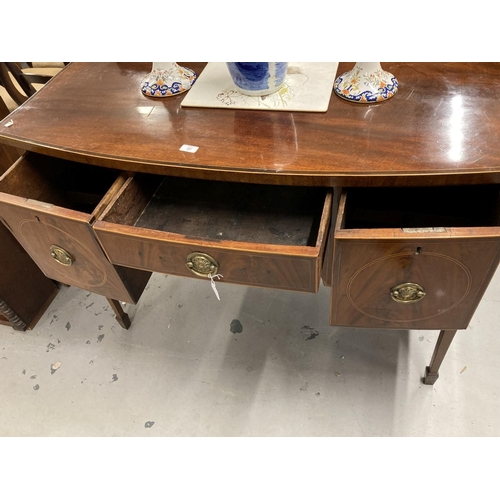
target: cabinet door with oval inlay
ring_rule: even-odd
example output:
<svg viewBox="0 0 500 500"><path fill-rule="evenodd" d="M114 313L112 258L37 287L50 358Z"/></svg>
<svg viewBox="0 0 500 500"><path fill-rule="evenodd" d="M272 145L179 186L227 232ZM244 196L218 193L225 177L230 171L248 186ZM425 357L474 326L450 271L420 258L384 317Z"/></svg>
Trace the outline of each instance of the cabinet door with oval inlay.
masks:
<svg viewBox="0 0 500 500"><path fill-rule="evenodd" d="M456 227L430 225L418 227L416 222L411 222L411 227L397 227L410 220L401 215L405 208L396 203L392 216L375 203L368 215L362 217L362 212L349 204L358 201L355 196L350 200L348 191L341 197L338 220L335 229L331 319L331 324L347 326L413 329L462 329L466 328L498 264L500 256L500 229L487 217L480 220L488 226L466 227L465 222L469 223L470 219L455 220ZM442 222L442 211L436 217L416 216L413 209L412 214L417 222ZM494 192L490 189L478 190L477 197L486 197Z"/></svg>
<svg viewBox="0 0 500 500"><path fill-rule="evenodd" d="M115 171L100 172L98 177L94 167L28 154L12 167L0 180L0 220L13 234L46 276L62 283L75 286L114 299L129 302L136 302L140 293L135 291L120 274L120 270L110 263L98 242L91 225L103 202L123 181Z"/></svg>
<svg viewBox="0 0 500 500"><path fill-rule="evenodd" d="M8 227L45 275L55 280L68 285L72 285L115 299L132 302L130 297L112 265L108 262L102 250L97 243L92 233L92 229L88 222L77 217L71 218L60 215L56 216L20 207L9 207L7 211L4 204L0 211L0 215Z"/></svg>

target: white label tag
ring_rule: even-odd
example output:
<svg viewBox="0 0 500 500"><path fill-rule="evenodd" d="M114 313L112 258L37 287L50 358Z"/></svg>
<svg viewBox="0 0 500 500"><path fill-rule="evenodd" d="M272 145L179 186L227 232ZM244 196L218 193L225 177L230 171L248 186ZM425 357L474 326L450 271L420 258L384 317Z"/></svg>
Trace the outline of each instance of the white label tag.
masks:
<svg viewBox="0 0 500 500"><path fill-rule="evenodd" d="M211 286L218 300L220 301L220 297L218 292L216 288L216 285L213 278L215 278L219 279L224 276L220 274L213 275L213 277L209 272L208 277L210 278L211 282Z"/></svg>
<svg viewBox="0 0 500 500"><path fill-rule="evenodd" d="M196 146L184 144L184 145L181 146L180 151L188 152L191 153L195 153L199 148L200 147Z"/></svg>

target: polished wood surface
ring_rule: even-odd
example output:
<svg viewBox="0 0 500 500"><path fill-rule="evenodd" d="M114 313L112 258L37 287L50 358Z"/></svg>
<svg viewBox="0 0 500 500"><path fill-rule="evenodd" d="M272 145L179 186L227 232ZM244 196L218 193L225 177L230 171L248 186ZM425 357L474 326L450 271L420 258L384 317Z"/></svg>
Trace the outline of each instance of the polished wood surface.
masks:
<svg viewBox="0 0 500 500"><path fill-rule="evenodd" d="M401 88L390 101L371 105L351 104L332 94L327 113L181 108L182 96L165 99L146 98L139 91L140 80L151 70L151 63L72 63L10 116L14 125L5 128L6 119L0 123L0 142L46 156L50 172L56 165L55 157L87 164L88 180L101 181L111 169L219 181L310 186L369 187L375 206L385 195L381 187L468 185L467 191L455 198L473 213L476 203L467 197L473 184L487 184L485 195L500 182L500 63L383 63L383 67L396 75ZM400 328L438 328L442 331L424 383L433 384L456 328L465 328L499 262L498 196L491 196L492 204L456 225L447 203L454 197L439 198L432 212L437 224L445 226L445 235L424 232L402 234L403 225L369 225L344 224L345 198L327 242L328 218L323 217L315 246L291 247L253 243L253 255L246 242L230 241L225 243L147 228L123 226L136 223L135 213L147 199L139 190L132 193L129 204L119 199L131 177L119 173L120 185L90 199L98 204L90 214L67 208L57 192L61 183L55 179L43 188L36 175L13 181L20 191L12 192L8 172L3 179L0 212L14 230L28 219L32 232L20 231L17 237L38 256L57 232L65 235L61 243L87 241L96 251L96 263L104 262L115 270L112 288L128 290L128 283L145 285L144 270L188 274L184 261L185 250L192 243L217 253L217 258L228 263L228 274L233 282L280 288L292 280L292 290L318 285L320 273L332 288L331 322L350 326ZM431 300L395 309L387 289L401 281L424 280ZM427 206L429 190L424 194L403 199L391 212L415 203ZM72 283L91 290L89 283L80 280L90 273L84 269ZM183 143L199 147L195 154L179 151ZM200 74L205 63L186 63ZM351 69L354 63L341 63L338 74ZM111 301L120 320L127 324L116 302ZM66 163L67 170L83 168L76 163ZM282 264L289 256L297 260L292 266ZM107 167L91 176L91 166ZM80 200L88 201L87 193L75 193ZM108 299L122 299L110 289ZM249 264L254 282L244 273ZM355 281L358 271L366 272L362 280ZM371 266L382 261L393 266ZM492 214L486 221L477 215ZM430 262L439 253L441 262ZM115 210L116 218L105 219Z"/></svg>
<svg viewBox="0 0 500 500"><path fill-rule="evenodd" d="M434 240L430 235L426 240L404 239L389 242L383 239L337 240L336 244L332 290L331 325L372 328L453 329L466 329L487 286L495 271L500 258L500 235L496 237L484 240L477 238L448 239ZM393 300L390 293L391 288L404 283L414 283L420 285L426 293L423 299L415 303L398 303Z"/></svg>
<svg viewBox="0 0 500 500"><path fill-rule="evenodd" d="M85 184L83 177L77 175L78 167L73 168L64 161L29 153L24 156L0 178L0 220L10 230L46 276L64 284L77 286L110 298L133 303L137 302L151 274L145 271L128 270L129 274L135 272L138 276L137 280L124 280L117 269L108 261L96 238L91 224L102 208L101 200L107 198L106 193L109 189L114 193L113 183L116 176L119 185L123 183L117 172L105 170L104 181L91 176ZM63 249L71 256L72 262L68 263L55 258L51 251L53 245Z"/></svg>
<svg viewBox="0 0 500 500"><path fill-rule="evenodd" d="M342 190L334 233L334 262L333 266L331 324L362 327L432 329L465 329L495 271L500 259L499 190L497 185L446 188L354 189ZM398 303L390 295L391 288L403 283L414 283L420 285L426 293L423 299L413 303Z"/></svg>
<svg viewBox="0 0 500 500"><path fill-rule="evenodd" d="M100 243L113 264L181 276L196 277L186 265L188 255L194 252L206 253L216 260L223 282L308 292L317 292L320 284L320 272L330 219L332 194L330 189L281 186L264 186L221 183L217 186L207 181L190 182L170 177L159 179L141 174L129 178L93 226ZM162 180L164 180L156 192L153 187Z"/></svg>
<svg viewBox="0 0 500 500"><path fill-rule="evenodd" d="M25 149L103 166L165 174L257 182L335 185L407 185L494 182L500 181L500 63L383 63L383 67L396 75L400 83L400 91L387 102L368 106L349 103L332 94L328 111L324 113L293 113L278 111L182 108L183 95L164 99L146 98L139 91L141 78L151 69L151 63L71 63L46 86L12 114L14 126L6 128L0 123L0 141ZM195 154L178 151L183 144L199 146ZM353 63L340 63L338 73L351 69ZM204 63L185 63L200 73Z"/></svg>
<svg viewBox="0 0 500 500"><path fill-rule="evenodd" d="M22 330L33 327L50 303L58 291L56 284L51 280L46 278L17 241L10 233L4 225L0 223L0 324L11 326L15 329ZM0 175L7 171L17 159L21 156L22 152L13 147L0 144ZM1 96L0 99L0 120L9 115L9 111Z"/></svg>

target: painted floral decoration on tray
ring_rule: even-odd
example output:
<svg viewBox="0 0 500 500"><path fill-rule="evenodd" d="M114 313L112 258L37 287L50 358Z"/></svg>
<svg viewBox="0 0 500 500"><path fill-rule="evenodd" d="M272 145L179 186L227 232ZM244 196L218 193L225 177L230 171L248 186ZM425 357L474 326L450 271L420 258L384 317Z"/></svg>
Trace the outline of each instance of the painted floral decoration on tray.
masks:
<svg viewBox="0 0 500 500"><path fill-rule="evenodd" d="M337 78L334 84L335 91L345 99L358 102L374 102L386 100L391 97L397 92L399 85L397 79L387 72L382 69L377 70L373 72L367 72L361 74L362 68L356 66L352 71ZM361 90L359 86L368 87L370 90Z"/></svg>
<svg viewBox="0 0 500 500"><path fill-rule="evenodd" d="M299 67L289 67L284 85L277 91L271 94L262 96L253 96L245 95L234 89L225 90L217 95L217 99L230 108L232 106L238 107L252 104L268 108L285 108L295 95L298 90L306 83L309 78L300 71Z"/></svg>

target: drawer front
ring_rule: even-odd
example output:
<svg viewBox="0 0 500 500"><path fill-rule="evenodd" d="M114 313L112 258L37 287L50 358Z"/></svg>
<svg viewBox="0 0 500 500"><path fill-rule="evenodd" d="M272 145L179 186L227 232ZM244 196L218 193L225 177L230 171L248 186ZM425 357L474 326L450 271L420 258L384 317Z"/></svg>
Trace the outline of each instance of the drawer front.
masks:
<svg viewBox="0 0 500 500"><path fill-rule="evenodd" d="M46 213L44 209L39 209L15 205L15 197L10 203L5 199L9 196L0 194L0 217L16 238L46 276L62 283L75 286L115 299L130 302L134 302L115 269L107 259L96 239L88 220L89 216L85 214L76 214L72 217L67 215Z"/></svg>
<svg viewBox="0 0 500 500"><path fill-rule="evenodd" d="M204 182L180 179L139 176L129 178L111 204L93 226L101 244L112 263L123 266L182 276L209 279L209 273L222 275L222 282L309 292L316 292L319 286L321 265L331 213L332 195L328 190L308 190L304 188L265 187L230 183Z"/></svg>
<svg viewBox="0 0 500 500"><path fill-rule="evenodd" d="M342 190L334 232L334 252L332 280L331 324L359 327L418 329L466 329L497 267L500 257L500 230L498 216L499 191L497 186L464 187L440 189L426 189ZM443 223L451 223L450 227L443 227Z"/></svg>
<svg viewBox="0 0 500 500"><path fill-rule="evenodd" d="M0 179L0 219L22 245L46 276L62 283L79 287L112 299L136 303L150 275L143 271L127 270L116 268L110 263L99 244L91 225L92 221L103 211L127 178L125 174L107 169L48 157L32 153L25 153Z"/></svg>
<svg viewBox="0 0 500 500"><path fill-rule="evenodd" d="M166 239L149 238L144 235L123 234L126 228L114 231L103 223L96 223L94 229L111 262L118 265L126 266L168 274L204 279L208 279L210 257L216 263L212 270L212 274L217 273L223 276L220 281L224 282L309 292L316 292L319 286L320 260L314 248L308 251L309 255L285 255L277 253L283 249L274 249L267 252L250 251L249 249L227 248L222 246L196 244L195 242L174 242L175 235L157 237ZM197 258L200 264L196 264Z"/></svg>
<svg viewBox="0 0 500 500"><path fill-rule="evenodd" d="M331 323L337 325L363 327L424 329L462 329L466 328L498 264L500 247L498 239L457 238L446 241L421 239L384 241L364 239L359 240L336 239L332 292Z"/></svg>

